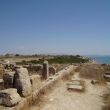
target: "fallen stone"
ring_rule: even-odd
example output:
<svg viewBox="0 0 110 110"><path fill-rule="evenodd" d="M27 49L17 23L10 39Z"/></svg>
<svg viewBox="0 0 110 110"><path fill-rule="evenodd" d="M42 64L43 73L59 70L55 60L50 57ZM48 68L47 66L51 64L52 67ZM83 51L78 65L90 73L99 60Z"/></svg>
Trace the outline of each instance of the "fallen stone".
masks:
<svg viewBox="0 0 110 110"><path fill-rule="evenodd" d="M0 105L3 105L7 107L11 107L16 105L20 102L21 98L19 94L18 94L16 89L7 89L0 91Z"/></svg>
<svg viewBox="0 0 110 110"><path fill-rule="evenodd" d="M20 95L24 97L31 95L32 91L32 86L30 80L30 78L28 72L26 68L20 68L18 69L17 69L15 74L14 77L14 86L17 90Z"/></svg>
<svg viewBox="0 0 110 110"><path fill-rule="evenodd" d="M104 77L106 81L110 82L110 75L109 74L105 74Z"/></svg>
<svg viewBox="0 0 110 110"><path fill-rule="evenodd" d="M84 81L80 80L71 80L71 81L67 83L67 89L69 90L82 91L85 89L84 85Z"/></svg>
<svg viewBox="0 0 110 110"><path fill-rule="evenodd" d="M84 88L80 85L69 84L68 86L68 90L77 90L82 91L83 89Z"/></svg>

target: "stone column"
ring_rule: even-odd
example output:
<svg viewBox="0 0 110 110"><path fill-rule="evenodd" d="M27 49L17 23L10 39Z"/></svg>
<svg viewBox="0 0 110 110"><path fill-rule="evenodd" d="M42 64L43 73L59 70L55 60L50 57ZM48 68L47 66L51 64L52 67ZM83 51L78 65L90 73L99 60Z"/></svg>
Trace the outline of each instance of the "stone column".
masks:
<svg viewBox="0 0 110 110"><path fill-rule="evenodd" d="M49 75L49 68L48 61L44 61L43 66L42 78L45 79L47 79Z"/></svg>

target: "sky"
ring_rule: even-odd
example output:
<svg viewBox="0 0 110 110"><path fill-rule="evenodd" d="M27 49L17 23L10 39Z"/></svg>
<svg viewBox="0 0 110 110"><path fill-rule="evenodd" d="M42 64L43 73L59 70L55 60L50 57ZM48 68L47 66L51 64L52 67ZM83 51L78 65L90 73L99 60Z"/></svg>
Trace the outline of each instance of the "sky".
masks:
<svg viewBox="0 0 110 110"><path fill-rule="evenodd" d="M0 0L0 54L12 53L27 54L71 54L92 55L110 55L110 0Z"/></svg>

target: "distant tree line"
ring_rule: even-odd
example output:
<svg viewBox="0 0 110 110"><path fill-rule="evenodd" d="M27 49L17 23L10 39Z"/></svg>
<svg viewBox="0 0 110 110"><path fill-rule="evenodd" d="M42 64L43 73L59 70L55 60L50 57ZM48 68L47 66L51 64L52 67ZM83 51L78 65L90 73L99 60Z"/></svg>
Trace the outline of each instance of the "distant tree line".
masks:
<svg viewBox="0 0 110 110"><path fill-rule="evenodd" d="M83 58L82 56L78 55L74 56L72 55L68 56L70 55L64 55L62 56L54 56L54 58L46 59L50 64L54 64L52 63L58 64L62 64L75 63L85 63L89 61L89 59L87 58ZM45 57L38 60L34 60L28 61L23 60L22 62L18 62L17 64L25 64L23 65L28 64L42 64L45 59Z"/></svg>

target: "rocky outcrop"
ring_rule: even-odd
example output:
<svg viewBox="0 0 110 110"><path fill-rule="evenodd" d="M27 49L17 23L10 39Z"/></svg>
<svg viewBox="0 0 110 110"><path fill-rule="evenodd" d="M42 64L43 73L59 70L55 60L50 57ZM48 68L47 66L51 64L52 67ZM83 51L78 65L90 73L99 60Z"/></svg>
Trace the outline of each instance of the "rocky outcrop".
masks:
<svg viewBox="0 0 110 110"><path fill-rule="evenodd" d="M16 89L7 89L0 91L0 105L3 105L7 107L11 107L16 105L20 102L21 98L19 94L18 94Z"/></svg>
<svg viewBox="0 0 110 110"><path fill-rule="evenodd" d="M20 95L24 97L29 96L32 92L32 86L30 80L30 78L28 72L26 68L20 68L18 69L17 69L15 74L14 77L14 86L17 90Z"/></svg>

